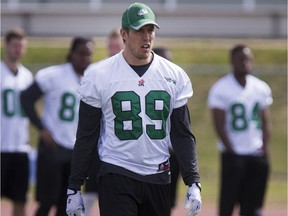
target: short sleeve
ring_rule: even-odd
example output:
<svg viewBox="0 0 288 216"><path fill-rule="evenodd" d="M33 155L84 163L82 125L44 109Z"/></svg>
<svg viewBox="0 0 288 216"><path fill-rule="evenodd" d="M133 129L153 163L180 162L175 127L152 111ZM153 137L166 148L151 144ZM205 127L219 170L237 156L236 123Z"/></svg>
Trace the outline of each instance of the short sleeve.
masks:
<svg viewBox="0 0 288 216"><path fill-rule="evenodd" d="M35 81L36 81L39 87L44 94L47 92L49 92L52 87L53 90L53 74L54 74L52 70L51 71L47 68L48 69L43 69L38 72L35 77Z"/></svg>
<svg viewBox="0 0 288 216"><path fill-rule="evenodd" d="M269 86L265 83L264 83L263 87L263 91L262 91L263 93L262 97L263 99L261 105L262 108L264 109L271 105L273 103L272 92Z"/></svg>
<svg viewBox="0 0 288 216"><path fill-rule="evenodd" d="M226 102L225 99L224 94L219 91L219 89L218 85L214 85L210 90L208 96L208 106L210 109L217 108L224 110L225 110L225 106Z"/></svg>
<svg viewBox="0 0 288 216"><path fill-rule="evenodd" d="M81 82L81 84L79 88L78 89L79 94L82 101L94 107L101 108L102 108L101 101L101 96L100 92L97 88L97 87L94 83L90 81L90 77L89 74L85 74Z"/></svg>
<svg viewBox="0 0 288 216"><path fill-rule="evenodd" d="M192 82L191 84L190 80L186 80L183 86L179 89L176 100L174 107L174 108L178 108L181 107L186 104L189 98L192 97L193 93Z"/></svg>

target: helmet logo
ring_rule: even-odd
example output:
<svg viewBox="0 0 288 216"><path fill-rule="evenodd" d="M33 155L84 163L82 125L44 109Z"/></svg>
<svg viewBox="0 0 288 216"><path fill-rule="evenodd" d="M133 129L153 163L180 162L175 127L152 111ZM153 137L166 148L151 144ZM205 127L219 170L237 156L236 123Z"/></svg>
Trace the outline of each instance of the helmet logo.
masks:
<svg viewBox="0 0 288 216"><path fill-rule="evenodd" d="M146 14L148 14L148 13L147 9L143 8L144 9L139 10L137 14L138 16L142 16Z"/></svg>

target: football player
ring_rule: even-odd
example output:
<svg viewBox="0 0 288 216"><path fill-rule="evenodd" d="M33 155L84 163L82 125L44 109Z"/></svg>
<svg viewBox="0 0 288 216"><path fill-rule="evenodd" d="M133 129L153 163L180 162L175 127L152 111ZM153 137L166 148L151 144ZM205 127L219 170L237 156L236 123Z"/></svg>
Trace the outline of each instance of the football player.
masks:
<svg viewBox="0 0 288 216"><path fill-rule="evenodd" d="M219 139L218 146L221 153L221 182L219 216L230 216L236 204L240 204L240 215L249 215L258 216L262 215L262 209L265 191L269 172L268 153L270 137L271 124L269 116L269 107L272 103L271 89L266 83L255 76L251 75L253 58L253 54L251 49L245 45L240 44L234 47L231 52L231 58L232 72L224 76L213 85L209 93L208 100L208 105L211 110L214 122L215 129Z"/></svg>
<svg viewBox="0 0 288 216"><path fill-rule="evenodd" d="M14 28L6 33L4 39L4 58L1 62L1 97L0 101L1 123L1 196L11 199L13 203L13 216L21 216L26 215L25 210L25 205L29 182L29 163L28 154L30 150L28 125L29 127L29 120L21 108L19 96L21 91L27 88L33 82L33 74L19 62L25 53L27 44L25 33L22 28Z"/></svg>
<svg viewBox="0 0 288 216"><path fill-rule="evenodd" d="M160 27L155 20L154 12L146 5L141 3L134 3L123 13L121 35L125 45L124 50L117 54L96 64L86 71L79 90L81 97L79 112L79 121L76 141L73 152L71 173L67 195L67 215L82 215L84 210L80 189L85 180L94 149L98 149L101 165L98 175L99 179L99 200L100 214L105 216L112 215L124 216L133 215L168 216L170 212L170 185L169 146L171 142L177 156L184 181L188 188L187 192L186 205L189 210L189 215L195 215L199 213L201 206L200 183L196 153L196 143L190 127L190 119L187 102L193 93L190 80L186 73L178 66L152 52L155 35L155 29ZM97 147L98 139L102 141Z"/></svg>
<svg viewBox="0 0 288 216"><path fill-rule="evenodd" d="M40 133L40 138L38 148L36 192L36 200L40 203L36 213L37 216L47 216L52 206L56 206L57 210L56 215L61 216L66 215L66 199L67 183L70 172L70 167L73 145L74 147L78 118L79 103L80 99L77 90L80 84L84 71L91 62L94 49L92 40L86 38L78 37L73 39L67 59L66 64L52 66L42 69L36 74L34 83L26 90L21 93L21 100L23 107L31 121L38 129ZM42 118L36 110L35 103L43 96L43 103Z"/></svg>

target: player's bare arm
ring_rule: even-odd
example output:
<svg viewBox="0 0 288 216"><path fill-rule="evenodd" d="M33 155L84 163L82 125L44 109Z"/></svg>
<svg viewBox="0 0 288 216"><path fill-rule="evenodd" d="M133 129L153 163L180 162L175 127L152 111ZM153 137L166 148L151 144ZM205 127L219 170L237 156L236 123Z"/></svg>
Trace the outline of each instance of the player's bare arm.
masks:
<svg viewBox="0 0 288 216"><path fill-rule="evenodd" d="M225 151L228 153L234 153L233 147L232 146L227 135L225 127L225 111L220 109L214 108L213 110L212 108L212 113L214 124L215 129L218 135L222 141L225 146Z"/></svg>

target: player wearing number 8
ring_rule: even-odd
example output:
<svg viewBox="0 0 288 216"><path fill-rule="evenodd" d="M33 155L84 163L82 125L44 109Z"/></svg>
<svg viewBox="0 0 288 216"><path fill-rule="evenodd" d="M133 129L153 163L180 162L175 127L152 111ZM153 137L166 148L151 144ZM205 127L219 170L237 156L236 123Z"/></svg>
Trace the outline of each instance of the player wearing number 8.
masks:
<svg viewBox="0 0 288 216"><path fill-rule="evenodd" d="M268 156L268 146L270 139L270 135L271 125L269 117L269 107L272 103L271 89L265 82L251 75L253 55L251 49L244 45L236 45L231 52L231 61L233 73L225 75L213 85L209 93L208 100L208 105L212 111L215 129L219 139L218 145L221 153L221 186L219 206L219 216L231 216L235 205L240 205L241 215L247 215L260 216L262 211L264 197L269 171Z"/></svg>
<svg viewBox="0 0 288 216"><path fill-rule="evenodd" d="M78 122L79 97L77 91L85 69L86 69L91 62L94 46L91 39L79 37L73 39L66 64L52 66L42 69L36 74L34 83L26 90L22 92L21 97L22 105L31 121L39 130L40 136L38 149L37 170L36 193L36 200L40 203L36 213L37 216L48 215L50 209L54 204L57 208L57 215L61 216L65 215L66 203L66 197L67 183L70 172L71 155L75 140L75 136ZM41 119L35 108L35 102L43 96L43 107Z"/></svg>

